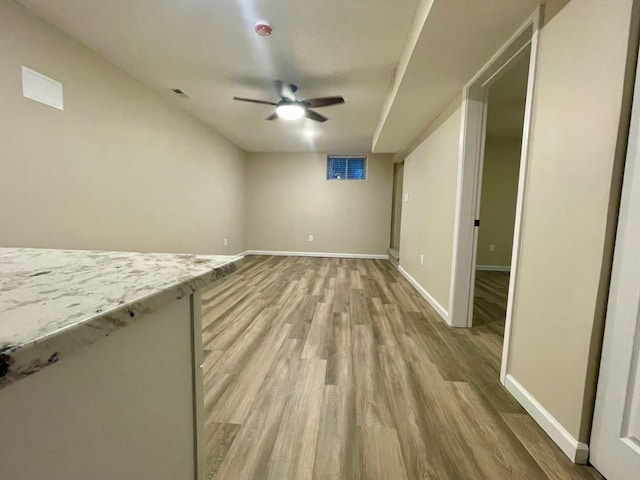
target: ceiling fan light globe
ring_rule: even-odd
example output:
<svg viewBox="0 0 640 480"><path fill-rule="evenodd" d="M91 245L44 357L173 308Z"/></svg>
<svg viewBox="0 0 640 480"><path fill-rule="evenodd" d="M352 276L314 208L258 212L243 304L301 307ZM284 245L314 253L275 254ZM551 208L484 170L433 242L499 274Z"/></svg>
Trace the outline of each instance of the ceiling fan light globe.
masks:
<svg viewBox="0 0 640 480"><path fill-rule="evenodd" d="M276 108L276 112L279 117L286 120L295 120L299 119L303 117L305 113L305 109L302 105L298 104L285 104L283 105L278 105Z"/></svg>

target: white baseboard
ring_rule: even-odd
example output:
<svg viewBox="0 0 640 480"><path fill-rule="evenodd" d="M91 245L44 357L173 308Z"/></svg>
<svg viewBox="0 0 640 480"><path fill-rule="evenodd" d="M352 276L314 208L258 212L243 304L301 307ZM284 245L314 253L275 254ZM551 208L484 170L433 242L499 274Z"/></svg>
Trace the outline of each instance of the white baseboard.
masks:
<svg viewBox="0 0 640 480"><path fill-rule="evenodd" d="M436 311L443 319L446 323L450 325L449 320L449 315L447 310L430 294L401 266L397 266L399 271L420 294Z"/></svg>
<svg viewBox="0 0 640 480"><path fill-rule="evenodd" d="M389 258L387 254L364 254L342 253L312 252L288 251L277 251L255 250L249 250L243 253L246 255L258 255L281 256L295 256L314 257L337 258L346 258L369 259L381 259L385 260Z"/></svg>
<svg viewBox="0 0 640 480"><path fill-rule="evenodd" d="M247 250L247 251L242 252L234 255L238 256L245 256L249 254L251 252Z"/></svg>
<svg viewBox="0 0 640 480"><path fill-rule="evenodd" d="M476 270L481 271L497 271L510 272L511 268L510 266L488 265L476 265Z"/></svg>
<svg viewBox="0 0 640 480"><path fill-rule="evenodd" d="M556 444L569 458L573 462L579 464L586 464L588 457L588 445L577 440L512 376L508 374L505 379L505 387L516 399L542 428Z"/></svg>

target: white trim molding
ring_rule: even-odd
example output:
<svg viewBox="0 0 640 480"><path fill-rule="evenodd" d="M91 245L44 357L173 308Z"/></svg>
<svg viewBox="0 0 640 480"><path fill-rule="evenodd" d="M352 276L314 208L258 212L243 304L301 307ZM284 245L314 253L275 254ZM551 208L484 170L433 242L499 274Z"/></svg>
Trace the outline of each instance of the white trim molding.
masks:
<svg viewBox="0 0 640 480"><path fill-rule="evenodd" d="M430 294L401 266L397 266L399 271L418 292L436 311L449 326L449 315L446 309Z"/></svg>
<svg viewBox="0 0 640 480"><path fill-rule="evenodd" d="M587 464L589 449L588 445L575 439L528 391L510 374L506 374L504 386L516 399L542 428L571 461L578 464Z"/></svg>
<svg viewBox="0 0 640 480"><path fill-rule="evenodd" d="M288 251L249 250L248 250L241 255L257 255L280 256L293 256L314 257L337 258L373 259L388 260L388 254L365 254L343 253L312 252Z"/></svg>
<svg viewBox="0 0 640 480"><path fill-rule="evenodd" d="M476 265L476 270L479 271L495 271L506 272L510 272L511 268L510 266L490 265Z"/></svg>

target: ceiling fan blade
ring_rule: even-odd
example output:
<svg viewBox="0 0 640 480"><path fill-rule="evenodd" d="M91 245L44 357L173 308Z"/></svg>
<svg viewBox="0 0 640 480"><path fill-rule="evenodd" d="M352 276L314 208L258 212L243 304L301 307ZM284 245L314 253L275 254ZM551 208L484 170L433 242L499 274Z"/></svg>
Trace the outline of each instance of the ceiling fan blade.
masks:
<svg viewBox="0 0 640 480"><path fill-rule="evenodd" d="M246 102L275 106L278 104L276 103L268 101L267 101L252 99L245 98L239 97L234 97L233 96L234 100Z"/></svg>
<svg viewBox="0 0 640 480"><path fill-rule="evenodd" d="M304 102L308 107L313 108L317 108L346 103L342 96L335 96L333 97L323 97L315 98L304 100Z"/></svg>
<svg viewBox="0 0 640 480"><path fill-rule="evenodd" d="M312 111L313 110L306 109L305 114L306 117L312 120L319 122L324 122L328 120L328 118L321 115L316 112Z"/></svg>
<svg viewBox="0 0 640 480"><path fill-rule="evenodd" d="M278 118L278 117L277 113L274 112L273 114L266 118L266 120L274 120Z"/></svg>

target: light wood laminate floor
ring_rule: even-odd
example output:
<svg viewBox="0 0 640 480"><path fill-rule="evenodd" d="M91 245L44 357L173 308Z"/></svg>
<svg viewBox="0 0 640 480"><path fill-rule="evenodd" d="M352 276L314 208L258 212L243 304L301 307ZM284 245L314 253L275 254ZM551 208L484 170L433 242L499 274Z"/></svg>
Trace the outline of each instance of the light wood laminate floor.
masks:
<svg viewBox="0 0 640 480"><path fill-rule="evenodd" d="M207 450L207 478L221 480L268 479L286 480L323 479L367 480L482 479L601 479L594 469L573 465L498 383L502 332L499 321L466 330L450 329L387 261L296 257L247 257L244 267L203 294L204 383Z"/></svg>
<svg viewBox="0 0 640 480"><path fill-rule="evenodd" d="M476 271L474 298L473 323L474 327L497 321L504 322L506 317L506 309L508 296L509 282L509 272L492 271Z"/></svg>

